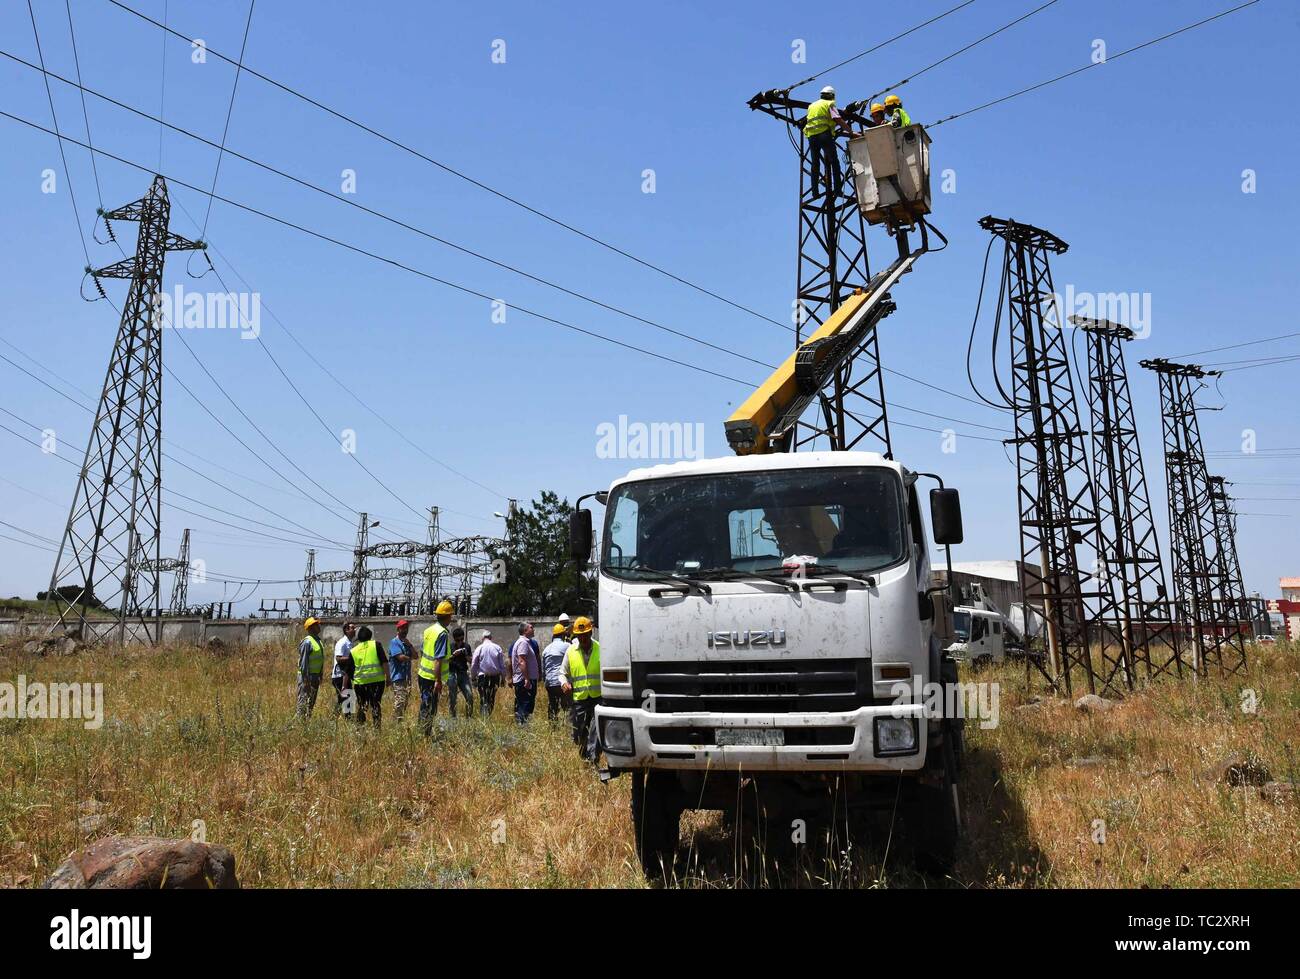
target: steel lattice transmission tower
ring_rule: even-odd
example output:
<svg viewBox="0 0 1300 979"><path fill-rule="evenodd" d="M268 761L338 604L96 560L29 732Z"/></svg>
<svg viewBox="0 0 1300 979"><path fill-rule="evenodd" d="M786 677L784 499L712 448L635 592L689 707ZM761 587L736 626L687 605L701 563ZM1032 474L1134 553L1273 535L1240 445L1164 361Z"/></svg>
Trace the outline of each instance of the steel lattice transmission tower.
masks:
<svg viewBox="0 0 1300 979"><path fill-rule="evenodd" d="M1164 359L1142 360L1141 366L1157 373L1159 377L1172 558L1172 577L1177 618L1193 652L1195 670L1203 676L1212 664L1221 674L1245 672L1246 652L1236 613L1242 604L1235 599L1233 586L1224 580L1218 545L1219 535L1211 486L1200 435L1195 398L1205 377L1215 375L1195 365L1177 364Z"/></svg>
<svg viewBox="0 0 1300 979"><path fill-rule="evenodd" d="M774 90L757 94L747 102L752 110L761 111L784 123L800 157L800 183L798 212L798 265L794 320L796 346L827 319L843 301L859 289L866 290L871 279L866 240L866 224L858 204L843 134L836 133L837 154L844 162L839 193L826 191L825 175L814 181L814 155L801 127L809 102L791 98L788 90ZM858 350L837 370L828 390L820 391L821 422L802 422L795 428L789 449L809 448L819 438L825 438L833 449L852 449L865 441L892 458L892 452L877 333L873 324L858 340ZM864 127L872 124L862 114L862 103L849 103L839 113L844 120ZM900 255L906 252L906 235L899 238ZM880 319L894 308L891 304L881 307Z"/></svg>
<svg viewBox="0 0 1300 979"><path fill-rule="evenodd" d="M363 607L366 603L366 595L369 578L367 571L368 532L371 527L377 525L377 521L372 524L367 513L361 511L359 518L349 597L349 614L354 617L362 614Z"/></svg>
<svg viewBox="0 0 1300 979"><path fill-rule="evenodd" d="M300 615L305 618L313 614L315 607L316 573L315 569L316 549L308 549L306 565L302 585L301 596L299 600L300 610Z"/></svg>
<svg viewBox="0 0 1300 979"><path fill-rule="evenodd" d="M1071 315L1070 322L1087 335L1094 485L1102 544L1102 568L1117 597L1124 653L1134 674L1140 668L1148 680L1162 674L1183 675L1180 645L1170 606L1150 497L1139 442L1123 347L1136 336L1130 328L1107 321Z"/></svg>
<svg viewBox="0 0 1300 979"><path fill-rule="evenodd" d="M1090 692L1131 686L1131 678L1117 634L1118 609L1110 589L1090 574L1086 589L1080 569L1080 548L1100 557L1104 547L1091 487L1085 435L1081 427L1064 334L1059 319L1048 256L1063 254L1069 245L1049 232L1023 223L986 216L979 226L1005 241L1002 275L1011 359L1011 400L1014 411L1018 483L1018 498L1024 601L1042 616L1046 628L1050 670L1029 656L1026 664L1035 663L1054 689L1072 693L1075 673L1081 673ZM1094 664L1092 647L1099 650L1100 664Z"/></svg>
<svg viewBox="0 0 1300 979"><path fill-rule="evenodd" d="M144 198L102 215L107 223L133 221L139 225L135 255L91 273L94 279L123 278L131 281L65 529L51 578L50 597L56 604L60 627L90 640L104 639L156 642L161 638L160 579L162 379L162 280L166 253L205 247L169 232L170 207L165 179L157 175ZM116 619L111 633L85 629L89 609L109 610Z"/></svg>
<svg viewBox="0 0 1300 979"><path fill-rule="evenodd" d="M1231 497L1227 490L1228 482L1223 476L1209 476L1210 496L1215 525L1215 544L1217 559L1217 571L1219 575L1229 621L1239 628L1241 622L1250 622L1252 634L1255 630L1254 621L1246 594L1236 543L1236 514Z"/></svg>

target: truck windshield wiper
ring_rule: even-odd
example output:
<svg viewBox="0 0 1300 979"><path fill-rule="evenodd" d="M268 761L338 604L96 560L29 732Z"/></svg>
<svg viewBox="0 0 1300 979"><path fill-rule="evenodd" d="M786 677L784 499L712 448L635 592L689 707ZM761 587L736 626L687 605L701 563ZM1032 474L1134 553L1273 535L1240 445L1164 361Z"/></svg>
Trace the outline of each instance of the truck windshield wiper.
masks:
<svg viewBox="0 0 1300 979"><path fill-rule="evenodd" d="M797 592L799 587L792 582L778 569L771 569L767 571L742 569L730 567L718 567L716 568L695 570L689 573L689 577L709 577L721 580L733 580L738 578L762 580L780 585Z"/></svg>
<svg viewBox="0 0 1300 979"><path fill-rule="evenodd" d="M876 582L874 576L846 570L833 565L810 564L804 567L804 573L810 576L821 576L825 574L837 575L857 580L873 586Z"/></svg>
<svg viewBox="0 0 1300 979"><path fill-rule="evenodd" d="M690 591L694 591L703 594L712 594L708 586L675 572L649 568L628 568L621 570L642 576L645 580L652 581L671 586L678 586Z"/></svg>
<svg viewBox="0 0 1300 979"><path fill-rule="evenodd" d="M804 565L799 569L804 577L820 577L828 575L837 575L864 582L871 585L875 584L874 576L842 569L834 565L828 565L812 562ZM786 574L787 578L793 579L799 577L799 571L789 570L784 568L757 569L756 573L781 571Z"/></svg>

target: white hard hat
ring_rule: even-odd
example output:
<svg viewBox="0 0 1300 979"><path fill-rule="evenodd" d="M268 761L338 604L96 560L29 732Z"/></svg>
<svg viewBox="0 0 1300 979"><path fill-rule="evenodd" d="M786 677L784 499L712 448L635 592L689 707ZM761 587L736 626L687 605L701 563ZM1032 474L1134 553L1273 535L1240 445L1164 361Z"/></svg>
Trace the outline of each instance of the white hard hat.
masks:
<svg viewBox="0 0 1300 979"><path fill-rule="evenodd" d="M481 639L486 639L491 638L492 632L488 629L483 629Z"/></svg>
<svg viewBox="0 0 1300 979"><path fill-rule="evenodd" d="M833 86L827 85L821 91L821 96L827 98L835 99L836 92Z"/></svg>
<svg viewBox="0 0 1300 979"><path fill-rule="evenodd" d="M566 613L561 613L558 617L558 621L565 622L570 622L570 616Z"/></svg>

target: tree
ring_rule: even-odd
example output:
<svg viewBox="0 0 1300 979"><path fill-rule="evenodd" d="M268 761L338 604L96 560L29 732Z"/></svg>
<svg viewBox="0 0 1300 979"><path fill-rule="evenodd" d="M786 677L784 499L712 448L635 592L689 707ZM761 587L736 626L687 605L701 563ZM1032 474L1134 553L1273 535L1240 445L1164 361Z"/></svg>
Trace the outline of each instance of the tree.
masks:
<svg viewBox="0 0 1300 979"><path fill-rule="evenodd" d="M590 614L594 608L595 584L570 558L568 539L569 516L575 508L552 491L543 491L539 500L532 501L528 509L518 508L507 517L507 537L501 546L488 549L489 556L503 569L503 580L484 587L478 606L479 614L489 616L516 616L568 612L573 615Z"/></svg>

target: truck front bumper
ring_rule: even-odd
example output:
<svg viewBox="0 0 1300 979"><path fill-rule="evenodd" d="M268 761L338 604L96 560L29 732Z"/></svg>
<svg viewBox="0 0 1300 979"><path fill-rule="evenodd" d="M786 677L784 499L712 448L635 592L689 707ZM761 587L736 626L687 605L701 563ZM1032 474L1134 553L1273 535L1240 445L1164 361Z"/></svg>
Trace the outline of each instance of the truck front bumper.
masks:
<svg viewBox="0 0 1300 979"><path fill-rule="evenodd" d="M648 768L756 772L877 771L882 772L917 771L924 766L928 733L923 704L870 706L840 713L772 714L688 713L661 714L630 707L601 705L595 711L607 762L611 769ZM877 721L898 723L897 718L913 726L915 750L903 752L877 745ZM609 721L630 722L631 744L612 751L605 735Z"/></svg>

